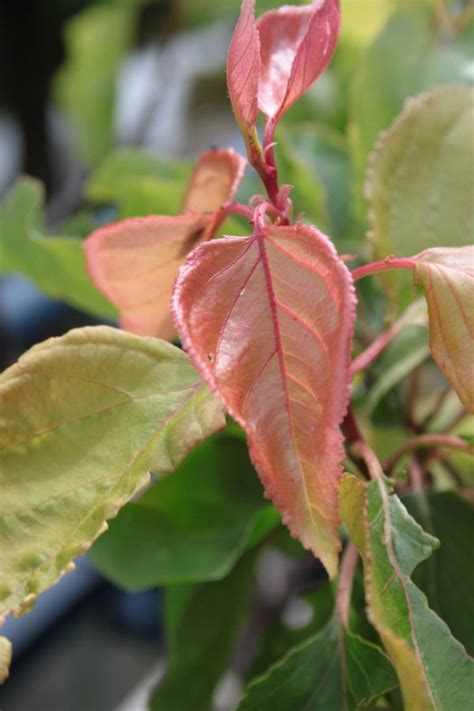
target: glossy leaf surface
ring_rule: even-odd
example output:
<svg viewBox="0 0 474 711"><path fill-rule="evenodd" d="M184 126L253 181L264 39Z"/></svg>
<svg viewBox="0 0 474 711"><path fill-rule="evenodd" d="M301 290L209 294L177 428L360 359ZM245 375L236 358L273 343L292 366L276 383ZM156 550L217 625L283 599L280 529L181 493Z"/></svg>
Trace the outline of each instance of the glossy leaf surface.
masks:
<svg viewBox="0 0 474 711"><path fill-rule="evenodd" d="M390 662L378 647L347 631L342 630L336 619L332 618L325 628L290 651L287 655L251 684L236 711L257 711L268 708L276 708L280 711L293 711L300 708L309 711L353 711L364 708L371 708L376 699L397 685L397 679Z"/></svg>
<svg viewBox="0 0 474 711"><path fill-rule="evenodd" d="M84 245L89 272L94 283L119 309L123 328L139 335L172 338L175 332L169 315L171 291L178 269L189 251L201 242L212 237L219 222L218 210L226 201L233 198L243 176L246 161L230 149L208 151L198 161L190 181L183 207L183 214L176 216L152 216L125 220L97 229L87 239Z"/></svg>
<svg viewBox="0 0 474 711"><path fill-rule="evenodd" d="M269 496L275 501L291 531L322 560L332 576L336 573L339 547L337 487L341 476L342 438L339 427L346 410L349 393L348 367L353 326L355 297L349 272L338 258L330 242L313 228L304 226L280 227L268 226L257 230L250 238L227 238L205 244L194 251L180 271L173 296L175 321L183 341L197 367L233 416L246 429L252 458Z"/></svg>
<svg viewBox="0 0 474 711"><path fill-rule="evenodd" d="M380 136L370 160L366 192L369 203L369 216L372 228L371 239L375 258L381 259L393 254L397 256L409 256L418 251L437 246L460 246L474 243L474 176L472 168L474 161L473 127L474 123L474 88L459 86L443 86L408 101L403 111L389 129Z"/></svg>
<svg viewBox="0 0 474 711"><path fill-rule="evenodd" d="M309 4L300 6L284 6L276 10L268 12L258 19L257 28L260 40L261 67L259 80L258 101L260 110L270 117L279 116L301 97L318 78L327 66L335 50L339 31L340 15L338 0L317 0Z"/></svg>
<svg viewBox="0 0 474 711"><path fill-rule="evenodd" d="M456 248L442 248L426 250L416 257L415 281L423 287L428 304L430 327L430 346L433 357L446 377L451 383L467 411L474 412L474 246Z"/></svg>
<svg viewBox="0 0 474 711"><path fill-rule="evenodd" d="M101 572L117 584L128 589L140 590L160 585L172 585L224 578L247 547L253 545L268 534L280 521L275 509L264 502L258 478L250 462L245 442L223 433L208 441L189 455L172 477L165 477L154 483L139 501L129 503L110 524L110 529L97 542L92 551L92 557Z"/></svg>
<svg viewBox="0 0 474 711"><path fill-rule="evenodd" d="M42 212L44 198L42 186L32 179L22 178L9 192L0 206L0 273L16 272L28 278L40 289L50 297L64 301L81 310L100 317L114 318L116 310L92 284L86 270L82 241L76 238L44 235L41 230Z"/></svg>
<svg viewBox="0 0 474 711"><path fill-rule="evenodd" d="M410 516L396 495L389 488L389 483L382 479L367 484L348 475L341 484L341 512L352 540L363 558L366 595L370 620L377 629L398 673L406 710L412 711L464 711L474 689L474 663L459 642L453 638L446 624L429 608L426 598L411 580L411 574L418 564L430 556L438 541L424 532Z"/></svg>
<svg viewBox="0 0 474 711"><path fill-rule="evenodd" d="M49 340L27 352L18 363L5 371L0 378L0 487L2 494L0 509L0 614L20 613L31 606L38 594L55 583L61 575L71 569L73 558L88 549L92 541L106 529L106 523L149 479L149 470L163 473L173 471L192 447L224 424L221 406L202 383L185 354L169 344L153 339L141 339L108 327L77 329L60 338Z"/></svg>

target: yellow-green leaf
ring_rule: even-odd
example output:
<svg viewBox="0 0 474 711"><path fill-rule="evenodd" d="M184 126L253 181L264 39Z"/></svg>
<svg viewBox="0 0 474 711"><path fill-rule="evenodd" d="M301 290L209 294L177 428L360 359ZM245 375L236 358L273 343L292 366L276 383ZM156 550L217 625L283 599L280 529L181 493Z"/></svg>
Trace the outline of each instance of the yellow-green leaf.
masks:
<svg viewBox="0 0 474 711"><path fill-rule="evenodd" d="M122 505L149 481L149 471L166 473L174 470L190 449L205 437L225 424L222 407L200 380L186 355L176 347L156 339L144 339L107 327L76 329L33 348L0 376L0 616L10 613L19 614L30 607L39 593L54 584L61 575L73 567L72 558L88 549L93 540L107 528L106 520L115 515Z"/></svg>
<svg viewBox="0 0 474 711"><path fill-rule="evenodd" d="M9 672L9 667L11 662L12 650L11 644L9 640L4 637L0 637L0 684L4 683L4 681L8 678Z"/></svg>
<svg viewBox="0 0 474 711"><path fill-rule="evenodd" d="M466 409L474 414L474 247L427 249L416 257L415 281L423 287L428 304L430 327L430 347L434 359L452 385Z"/></svg>

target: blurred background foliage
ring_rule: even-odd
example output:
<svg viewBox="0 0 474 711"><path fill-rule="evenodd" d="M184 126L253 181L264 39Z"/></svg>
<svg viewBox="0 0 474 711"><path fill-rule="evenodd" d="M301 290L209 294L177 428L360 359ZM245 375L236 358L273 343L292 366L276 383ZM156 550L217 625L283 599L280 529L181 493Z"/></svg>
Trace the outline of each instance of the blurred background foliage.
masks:
<svg viewBox="0 0 474 711"><path fill-rule="evenodd" d="M0 0L0 259L0 367L4 367L36 341L86 323L113 321L116 311L91 284L85 271L81 241L96 226L124 217L178 212L194 157L211 145L229 145L244 151L225 90L225 54L241 0ZM260 673L293 645L321 629L329 617L334 592L319 568L281 528L274 510L263 499L238 428L230 424L230 442L217 436L190 457L172 480L157 481L141 501L127 505L95 547L92 558L107 578L133 591L169 585L164 612L171 662L164 683L155 694L152 708L185 711L193 694L193 711L209 709L219 679L232 659L241 679ZM340 43L329 70L283 120L277 134L277 154L283 183L294 185L294 211L329 234L341 253L365 260L371 255L364 187L368 158L380 131L387 129L402 109L407 98L441 84L474 84L474 12L470 0L342 0L343 25ZM369 372L355 379L354 399L366 436L384 459L429 418L429 427L474 436L474 418L462 416L458 401L429 357L424 305L410 313L399 335ZM452 564L455 556L468 558L472 507L449 492L455 482L473 486L472 463L461 453L432 464L433 491L423 505L412 496L406 499L411 513L442 539L443 546L418 572L418 583L471 652L474 648L473 619L474 566ZM382 282L368 279L361 284L356 348L360 349L388 324L389 302ZM117 692L87 698L82 689L66 708L105 711L118 703ZM7 711L27 708L17 684L13 680L0 693L0 702ZM260 573L257 595L250 584L256 550L272 543ZM245 201L262 188L249 170L238 199ZM202 620L212 615L230 634L214 638ZM253 606L252 622L235 652L244 609ZM246 227L234 218L224 226L224 233L245 234ZM356 622L368 639L372 633L360 610ZM223 709L234 688L229 691L215 697L215 708ZM44 708L55 709L54 693L43 690ZM258 11L274 8L277 0L257 0ZM404 287L406 304L416 296L413 286ZM396 472L402 484L406 475L403 459ZM456 245L456 235L446 234L443 245ZM30 682L40 672L24 667ZM203 670L201 650L210 649ZM257 635L268 629L264 642Z"/></svg>

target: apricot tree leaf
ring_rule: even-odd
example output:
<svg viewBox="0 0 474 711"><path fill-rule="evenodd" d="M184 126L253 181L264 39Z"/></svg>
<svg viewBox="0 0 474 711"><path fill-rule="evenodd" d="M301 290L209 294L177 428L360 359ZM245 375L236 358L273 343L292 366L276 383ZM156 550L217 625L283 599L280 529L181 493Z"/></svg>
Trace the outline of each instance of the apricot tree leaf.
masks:
<svg viewBox="0 0 474 711"><path fill-rule="evenodd" d="M257 226L252 237L226 238L202 245L194 251L180 271L174 291L173 308L178 331L196 366L221 399L230 413L246 430L252 458L268 495L282 512L284 521L295 535L322 560L331 575L335 575L339 548L337 488L340 480L343 455L342 438L339 427L346 410L349 394L348 366L353 328L355 298L350 274L329 241L315 229L307 226ZM304 346L304 359L299 353Z"/></svg>
<svg viewBox="0 0 474 711"><path fill-rule="evenodd" d="M430 331L430 347L434 359L455 390L466 409L474 414L474 245L456 248L436 248L426 250L416 257L415 281L423 287L428 304Z"/></svg>
<svg viewBox="0 0 474 711"><path fill-rule="evenodd" d="M410 577L415 567L429 556L439 543L436 539L425 533L409 514L380 472L380 477L368 485L352 476L345 477L341 485L341 515L363 560L366 596L370 620L377 630L398 674L405 705L411 711L440 711L446 709L462 711L469 706L474 688L474 663L459 642L453 638L446 624L429 608L425 595L415 586Z"/></svg>
<svg viewBox="0 0 474 711"><path fill-rule="evenodd" d="M72 559L87 550L94 539L107 528L106 523L138 490L148 483L150 470L164 473L173 471L192 447L224 424L222 407L201 381L184 353L171 345L154 339L142 339L108 327L75 329L61 338L51 339L33 348L0 376L0 489L2 493L0 508L0 618L7 613L19 614L28 609L40 593L73 567Z"/></svg>

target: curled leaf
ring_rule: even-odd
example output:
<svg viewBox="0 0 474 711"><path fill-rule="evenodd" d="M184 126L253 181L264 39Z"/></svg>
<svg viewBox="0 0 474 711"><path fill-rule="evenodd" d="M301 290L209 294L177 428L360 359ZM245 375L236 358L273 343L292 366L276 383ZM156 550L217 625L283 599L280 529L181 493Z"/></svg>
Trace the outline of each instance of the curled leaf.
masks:
<svg viewBox="0 0 474 711"><path fill-rule="evenodd" d="M258 109L271 118L277 118L300 98L318 78L327 66L335 50L339 31L340 13L338 0L317 0L304 6L285 6L266 13L255 22L255 0L243 0L241 12L228 53L228 88L235 114L241 127L247 135L255 128Z"/></svg>
<svg viewBox="0 0 474 711"><path fill-rule="evenodd" d="M232 415L246 429L252 458L267 492L281 511L290 530L321 559L332 576L337 570L338 536L338 489L343 451L339 426L345 414L349 395L349 362L355 299L350 274L325 236L309 226L266 226L256 228L253 236L246 238L227 238L202 245L192 253L179 273L173 296L173 310L178 331L196 366Z"/></svg>
<svg viewBox="0 0 474 711"><path fill-rule="evenodd" d="M141 488L148 483L150 470L165 473L175 470L190 449L224 424L223 412L219 402L202 383L186 355L174 346L156 339L141 339L116 329L100 327L78 329L34 347L0 376L0 619L7 614L20 614L31 607L37 596L73 567L73 558L86 551L107 526L106 522Z"/></svg>
<svg viewBox="0 0 474 711"><path fill-rule="evenodd" d="M261 45L261 68L259 82L258 100L260 110L270 117L279 116L298 100L318 78L327 66L335 50L339 31L340 17L339 0L316 0L310 4L301 6L285 6L264 14L257 22Z"/></svg>
<svg viewBox="0 0 474 711"><path fill-rule="evenodd" d="M84 246L89 273L94 283L119 310L123 328L139 335L172 338L175 332L170 316L170 301L172 286L179 268L189 251L201 242L213 237L222 217L219 211L222 205L233 198L242 179L246 164L245 160L231 149L209 150L199 158L190 181L181 216L155 216L131 218L97 229L85 241Z"/></svg>
<svg viewBox="0 0 474 711"><path fill-rule="evenodd" d="M474 245L456 248L437 248L425 250L416 257L415 282L423 287L428 304L430 328L430 347L434 359L452 385L463 404L469 412L474 413Z"/></svg>

